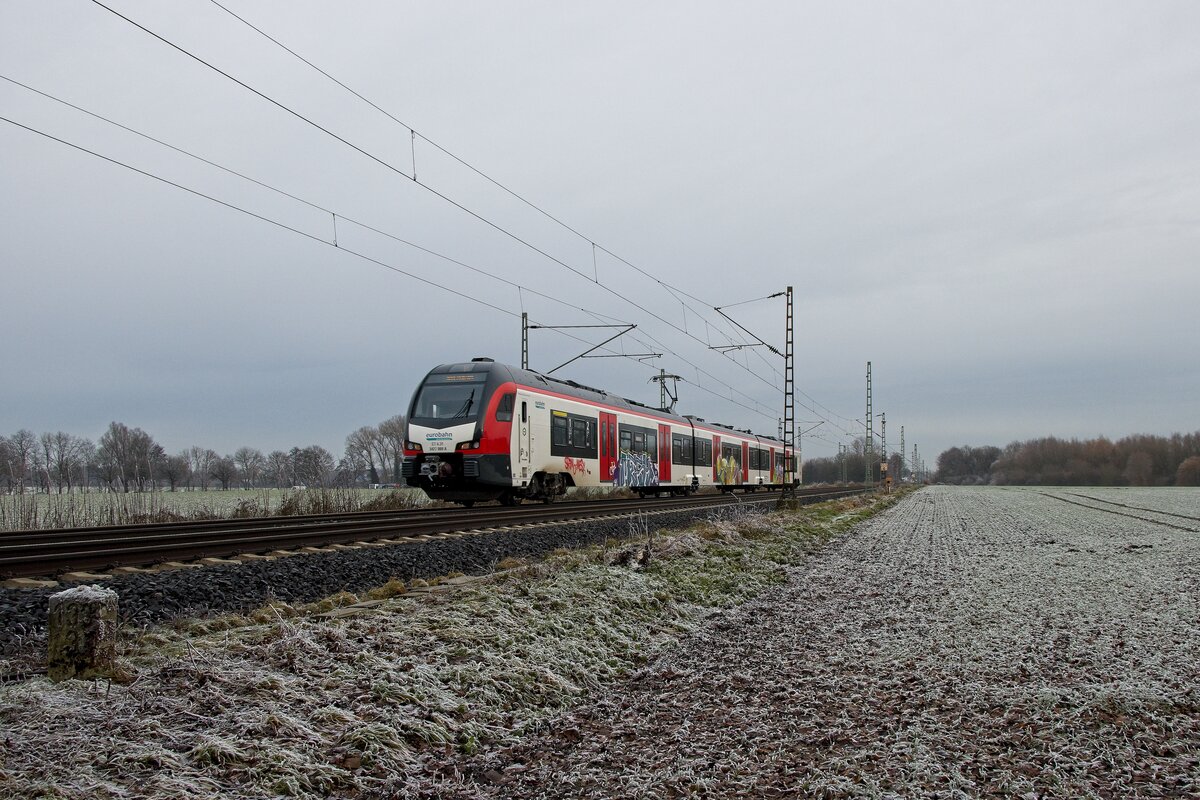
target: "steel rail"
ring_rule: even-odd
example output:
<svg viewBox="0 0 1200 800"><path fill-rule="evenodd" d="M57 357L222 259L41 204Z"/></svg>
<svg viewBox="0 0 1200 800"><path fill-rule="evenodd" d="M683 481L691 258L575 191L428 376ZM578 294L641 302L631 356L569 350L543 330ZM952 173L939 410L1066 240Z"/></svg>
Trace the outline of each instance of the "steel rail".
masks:
<svg viewBox="0 0 1200 800"><path fill-rule="evenodd" d="M495 506L472 509L425 509L326 515L297 518L280 517L167 524L16 532L0 537L0 575L11 577L49 576L65 572L137 566L210 557L215 558L352 543L396 543L433 535L648 513L660 513L775 500L774 495L720 494L650 500L610 500L510 507ZM817 502L863 491L859 489L811 491L799 497L802 502Z"/></svg>

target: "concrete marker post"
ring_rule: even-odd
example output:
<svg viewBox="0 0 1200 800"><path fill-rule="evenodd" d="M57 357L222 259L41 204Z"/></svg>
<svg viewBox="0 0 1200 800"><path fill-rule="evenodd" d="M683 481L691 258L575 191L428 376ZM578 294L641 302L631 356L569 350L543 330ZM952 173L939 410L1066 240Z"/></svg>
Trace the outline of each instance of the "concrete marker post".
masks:
<svg viewBox="0 0 1200 800"><path fill-rule="evenodd" d="M114 677L118 671L116 667L116 646L118 622L118 597L117 592L94 585L80 585L52 595L49 599L48 650L47 675L55 682L71 679L86 679L98 677Z"/></svg>

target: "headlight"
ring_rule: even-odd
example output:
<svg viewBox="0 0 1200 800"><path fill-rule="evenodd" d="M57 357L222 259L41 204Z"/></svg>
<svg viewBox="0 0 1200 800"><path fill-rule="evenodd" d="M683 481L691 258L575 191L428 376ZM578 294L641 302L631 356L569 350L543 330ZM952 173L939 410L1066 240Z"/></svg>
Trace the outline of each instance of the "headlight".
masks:
<svg viewBox="0 0 1200 800"><path fill-rule="evenodd" d="M456 450L463 450L478 449L481 443L477 440L475 441L460 443L456 446Z"/></svg>
<svg viewBox="0 0 1200 800"><path fill-rule="evenodd" d="M412 450L420 452L424 450L421 444L411 441L406 441L403 447L407 450Z"/></svg>

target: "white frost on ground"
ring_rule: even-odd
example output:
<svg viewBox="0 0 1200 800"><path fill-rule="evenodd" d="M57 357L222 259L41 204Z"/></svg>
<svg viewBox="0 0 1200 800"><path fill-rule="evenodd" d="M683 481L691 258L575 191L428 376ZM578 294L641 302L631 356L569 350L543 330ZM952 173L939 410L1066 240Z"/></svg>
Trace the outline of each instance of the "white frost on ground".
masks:
<svg viewBox="0 0 1200 800"><path fill-rule="evenodd" d="M544 721L615 680L692 631L715 609L729 607L786 579L781 562L800 560L839 527L823 521L834 512L879 507L880 501L855 499L769 521L760 514L733 512L688 532L654 536L653 555L645 569L615 565L626 548L565 551L527 567L502 563L512 571L443 595L404 591L397 580L382 588L380 604L358 609L341 608L359 599L343 593L303 610L276 603L250 615L186 624L182 631L153 631L123 639L129 685L70 682L51 684L44 677L0 686L0 797L78 798L353 797L409 791L442 781L439 758L461 757L483 746L517 742ZM648 529L636 530L638 551L647 543Z"/></svg>
<svg viewBox="0 0 1200 800"><path fill-rule="evenodd" d="M1091 490L931 487L809 555L839 510L772 518L711 525L661 548L644 571L611 566L604 557L560 556L556 565L427 602L398 597L361 616L335 620L294 616L286 606L203 636L160 636L155 655L137 662L138 680L129 686L32 682L0 688L0 797L441 797L1023 797L1200 797L1200 534L1190 516L1199 496ZM624 670L647 657L650 663L630 677Z"/></svg>
<svg viewBox="0 0 1200 800"><path fill-rule="evenodd" d="M543 736L518 747L484 755L458 796L571 797L1063 797L1200 797L1200 534L1065 502L1080 499L1060 491L931 487L871 521L793 573L793 580L710 626L628 688L573 712ZM1185 514L1200 492L1170 497L1143 493L1137 504Z"/></svg>

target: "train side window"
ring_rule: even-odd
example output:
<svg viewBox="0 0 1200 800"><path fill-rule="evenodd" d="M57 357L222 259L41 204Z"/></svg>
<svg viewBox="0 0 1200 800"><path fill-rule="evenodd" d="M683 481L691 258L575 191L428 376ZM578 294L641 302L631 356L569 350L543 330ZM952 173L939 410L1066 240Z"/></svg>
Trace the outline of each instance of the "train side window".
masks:
<svg viewBox="0 0 1200 800"><path fill-rule="evenodd" d="M632 452L633 450L631 433L626 430L620 430L619 434L620 444L620 450Z"/></svg>
<svg viewBox="0 0 1200 800"><path fill-rule="evenodd" d="M552 417L551 421L552 445L560 447L566 447L569 441L568 424L568 420L565 415L559 416L557 411Z"/></svg>
<svg viewBox="0 0 1200 800"><path fill-rule="evenodd" d="M657 432L652 432L646 434L646 451L652 461L657 461Z"/></svg>
<svg viewBox="0 0 1200 800"><path fill-rule="evenodd" d="M589 446L588 427L587 421L582 419L571 419L571 435L570 439L572 446L581 448Z"/></svg>
<svg viewBox="0 0 1200 800"><path fill-rule="evenodd" d="M515 398L515 393L506 393L501 398L497 407L495 418L498 421L512 421Z"/></svg>

